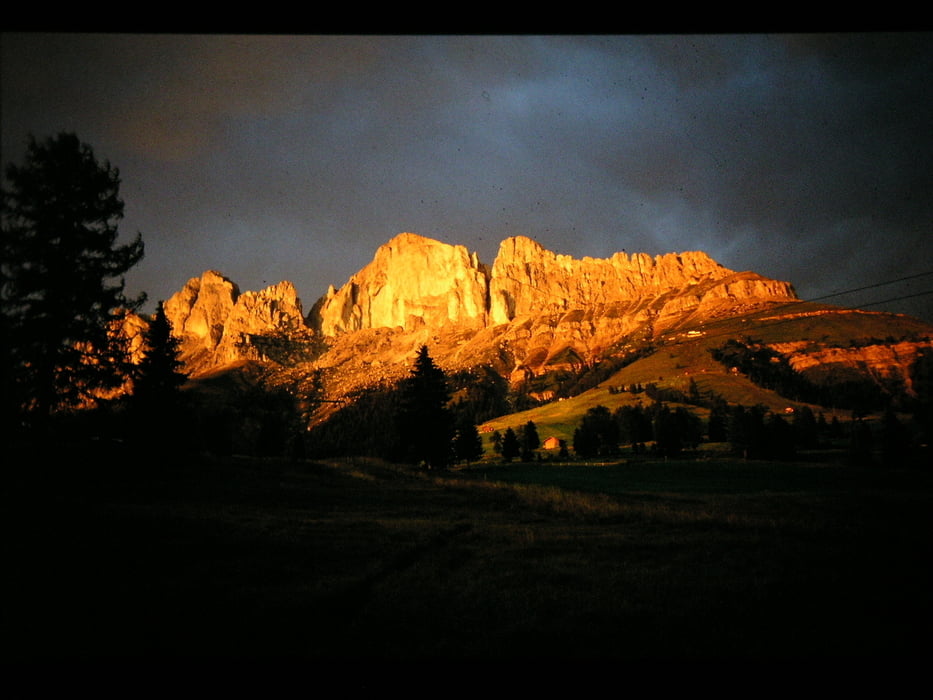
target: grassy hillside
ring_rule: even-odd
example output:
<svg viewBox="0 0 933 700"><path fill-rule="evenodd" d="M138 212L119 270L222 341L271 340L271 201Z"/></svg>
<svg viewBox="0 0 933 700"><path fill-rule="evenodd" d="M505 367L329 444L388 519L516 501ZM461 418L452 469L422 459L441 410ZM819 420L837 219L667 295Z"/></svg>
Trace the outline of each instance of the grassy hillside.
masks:
<svg viewBox="0 0 933 700"><path fill-rule="evenodd" d="M574 430L587 410L596 405L604 405L612 410L627 403L651 402L644 394L611 393L609 389L653 383L659 387L685 391L693 379L701 393L709 392L722 397L729 403L747 406L763 405L776 412L803 405L756 385L742 374L734 374L713 358L711 351L731 339L741 340L750 337L763 343L782 343L800 341L843 346L875 339L931 336L933 327L911 317L850 311L826 305L802 302L767 311L706 323L667 334L659 340L657 350L625 367L595 388L574 397L489 421L482 427L487 431L515 428L529 421L535 422L542 438L553 435L571 442ZM708 412L692 405L691 410L705 419ZM848 418L850 411L834 411L840 419ZM833 414L833 409L827 408L827 418ZM817 411L822 407L810 406Z"/></svg>

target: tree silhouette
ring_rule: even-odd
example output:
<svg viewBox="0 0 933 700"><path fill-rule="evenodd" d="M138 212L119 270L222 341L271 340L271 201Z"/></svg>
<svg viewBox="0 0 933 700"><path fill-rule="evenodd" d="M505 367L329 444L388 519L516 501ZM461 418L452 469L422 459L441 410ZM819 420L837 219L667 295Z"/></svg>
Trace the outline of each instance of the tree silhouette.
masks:
<svg viewBox="0 0 933 700"><path fill-rule="evenodd" d="M405 379L401 387L402 397L398 424L400 433L410 462L424 464L430 468L446 468L450 463L452 456L452 443L455 429L453 414L448 405L451 398L445 373L435 364L426 345L419 348L414 367L409 377Z"/></svg>
<svg viewBox="0 0 933 700"><path fill-rule="evenodd" d="M180 388L188 378L182 370L183 363L180 359L179 341L172 333L171 324L165 314L163 302L159 301L155 314L143 336L143 355L134 372L132 403L137 417L148 431L155 430L158 436L156 441L164 440L163 429L174 419L180 423L178 415L182 407Z"/></svg>
<svg viewBox="0 0 933 700"><path fill-rule="evenodd" d="M503 438L501 433L497 429L493 434L491 440L492 446L495 453L500 454L502 453L502 442Z"/></svg>
<svg viewBox="0 0 933 700"><path fill-rule="evenodd" d="M893 410L889 407L882 415L880 429L881 457L882 465L886 467L904 467L908 460L910 451L910 435L908 429L901 421Z"/></svg>
<svg viewBox="0 0 933 700"><path fill-rule="evenodd" d="M182 370L184 364L180 359L179 341L172 333L171 323L167 319L162 301L160 301L153 319L144 334L144 347L142 359L137 366L134 378L134 397L139 401L154 407L170 409L177 400L180 388L188 378Z"/></svg>
<svg viewBox="0 0 933 700"><path fill-rule="evenodd" d="M521 427L519 437L521 456L524 461L531 461L534 457L534 452L540 445L540 438L534 421L528 421L525 425Z"/></svg>
<svg viewBox="0 0 933 700"><path fill-rule="evenodd" d="M483 454L483 449L482 440L475 424L466 417L461 417L458 424L454 441L454 449L456 459L464 461L468 463L479 459Z"/></svg>
<svg viewBox="0 0 933 700"><path fill-rule="evenodd" d="M766 434L764 421L766 413L765 407L760 405L749 407L737 405L730 407L727 429L728 441L734 453L746 459L759 459L766 451Z"/></svg>
<svg viewBox="0 0 933 700"><path fill-rule="evenodd" d="M600 404L587 410L582 419L579 427L575 430L573 440L573 450L583 458L594 456L598 454L609 455L617 452L620 439L620 430L618 422L608 408Z"/></svg>
<svg viewBox="0 0 933 700"><path fill-rule="evenodd" d="M715 397L711 404L708 420L707 437L710 442L725 442L728 438L729 408L727 402L720 397Z"/></svg>
<svg viewBox="0 0 933 700"><path fill-rule="evenodd" d="M42 427L57 409L81 404L100 389L117 387L125 380L126 356L125 339L112 331L116 310L136 309L144 302L144 294L134 301L125 298L123 275L143 257L144 247L140 236L127 245L117 245L118 229L124 206L119 196L119 172L107 162L98 162L91 148L72 134L64 133L40 143L30 136L23 166L8 165L5 174L10 186L3 191L0 303L4 339L3 360L9 364L4 370L5 399L11 403L5 412Z"/></svg>
<svg viewBox="0 0 933 700"><path fill-rule="evenodd" d="M513 429L509 427L504 434L502 441L502 445L501 454L505 462L510 462L520 454L520 444L517 435Z"/></svg>
<svg viewBox="0 0 933 700"><path fill-rule="evenodd" d="M599 448L599 439L597 434L586 425L581 425L574 430L572 447L574 452L580 457L585 459L597 455Z"/></svg>

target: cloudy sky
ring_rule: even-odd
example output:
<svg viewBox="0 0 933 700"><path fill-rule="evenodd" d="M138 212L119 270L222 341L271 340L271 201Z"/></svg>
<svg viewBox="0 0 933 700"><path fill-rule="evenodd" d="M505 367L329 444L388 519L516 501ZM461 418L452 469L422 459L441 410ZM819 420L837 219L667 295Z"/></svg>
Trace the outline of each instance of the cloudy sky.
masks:
<svg viewBox="0 0 933 700"><path fill-rule="evenodd" d="M605 257L617 251L657 254L702 249L727 267L791 281L802 298L918 315L933 322L933 44L933 34L705 34L594 36L451 36L117 35L24 33L2 35L2 163L21 162L27 136L72 131L120 170L126 211L121 229L127 240L141 231L147 256L127 277L127 291L163 300L208 268L220 271L248 291L288 279L295 284L307 310L330 284L339 286L371 260L377 247L404 230L467 246L490 265L503 238L526 234L559 254Z"/></svg>

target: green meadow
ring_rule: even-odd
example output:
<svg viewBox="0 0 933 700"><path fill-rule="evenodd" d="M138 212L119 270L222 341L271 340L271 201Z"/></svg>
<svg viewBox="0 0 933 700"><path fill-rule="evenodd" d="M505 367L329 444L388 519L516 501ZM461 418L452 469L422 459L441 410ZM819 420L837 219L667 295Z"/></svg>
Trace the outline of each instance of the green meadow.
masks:
<svg viewBox="0 0 933 700"><path fill-rule="evenodd" d="M2 501L4 522L3 635L5 661L60 659L286 658L313 661L744 659L925 658L929 651L933 492L930 473L916 470L863 469L828 463L756 463L714 458L577 463L488 463L437 474L369 460L297 462L232 458L220 460L139 459L114 447L105 456L70 450L44 465L22 455L7 469Z"/></svg>

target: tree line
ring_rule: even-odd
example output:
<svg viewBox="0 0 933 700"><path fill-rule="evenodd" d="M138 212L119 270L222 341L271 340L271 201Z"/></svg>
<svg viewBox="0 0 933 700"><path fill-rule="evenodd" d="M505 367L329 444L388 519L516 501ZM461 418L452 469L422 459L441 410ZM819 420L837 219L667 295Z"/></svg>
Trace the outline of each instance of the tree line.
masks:
<svg viewBox="0 0 933 700"><path fill-rule="evenodd" d="M883 387L868 378L849 378L827 383L814 383L793 368L784 356L760 343L748 339L744 342L730 338L721 347L710 350L713 358L728 368L735 368L747 376L749 380L761 387L772 390L784 397L796 401L864 412L882 410L886 406L901 399L903 387Z"/></svg>
<svg viewBox="0 0 933 700"><path fill-rule="evenodd" d="M458 462L477 461L484 454L476 420L501 406L500 379L479 369L474 372L458 374L456 383L434 361L426 345L418 348L410 374L401 380L362 390L348 397L346 403L323 423L314 427L306 437L307 455L313 457L332 457L355 455L378 457L395 462L415 464L432 469L445 469ZM452 398L458 382L467 383L458 399Z"/></svg>

